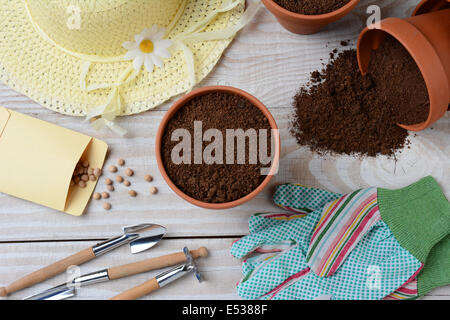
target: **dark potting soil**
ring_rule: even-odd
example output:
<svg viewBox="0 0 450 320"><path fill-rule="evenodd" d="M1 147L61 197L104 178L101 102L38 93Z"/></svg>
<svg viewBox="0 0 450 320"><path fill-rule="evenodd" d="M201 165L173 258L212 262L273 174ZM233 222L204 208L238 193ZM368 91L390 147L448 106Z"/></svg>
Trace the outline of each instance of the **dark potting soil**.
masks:
<svg viewBox="0 0 450 320"><path fill-rule="evenodd" d="M335 11L344 6L350 2L350 0L272 0L280 6L292 12L307 15L317 15L329 13Z"/></svg>
<svg viewBox="0 0 450 320"><path fill-rule="evenodd" d="M379 50L375 51L369 67L369 72L373 79L380 109L384 104L386 109L393 117L393 121L406 125L418 124L427 120L429 113L429 98L427 88L421 72L413 59L408 52L398 41L391 37L386 38Z"/></svg>
<svg viewBox="0 0 450 320"><path fill-rule="evenodd" d="M333 59L322 71L316 71L312 73L309 85L300 89L294 99L295 114L292 123L291 131L299 144L308 146L314 151L321 153L356 154L374 156L378 154L393 155L395 151L403 148L407 142L408 132L396 123L409 124L421 123L427 119L429 110L428 93L422 76L415 62L406 50L395 39L388 37L372 55L369 67L369 72L365 77L360 74L355 50L346 50Z"/></svg>
<svg viewBox="0 0 450 320"><path fill-rule="evenodd" d="M238 95L224 92L214 92L193 98L175 114L166 127L162 142L162 157L167 174L177 187L192 198L209 203L223 203L237 200L249 194L262 183L266 176L261 175L261 169L268 166L260 164L259 158L257 164L249 164L249 139L246 137L246 159L245 164L226 164L226 129L255 129L257 133L261 129L268 129L268 153L270 157L270 146L271 128L268 120L261 111L246 99ZM181 141L172 141L172 133L177 129L185 129L189 131L192 138L190 150L194 151L194 121L202 121L202 128L203 134L209 129L217 129L222 132L223 140L223 164L198 164L194 164L194 152L191 152L191 164L175 164L171 159L172 150ZM202 150L212 142L202 142ZM236 142L234 150L236 160L237 148Z"/></svg>

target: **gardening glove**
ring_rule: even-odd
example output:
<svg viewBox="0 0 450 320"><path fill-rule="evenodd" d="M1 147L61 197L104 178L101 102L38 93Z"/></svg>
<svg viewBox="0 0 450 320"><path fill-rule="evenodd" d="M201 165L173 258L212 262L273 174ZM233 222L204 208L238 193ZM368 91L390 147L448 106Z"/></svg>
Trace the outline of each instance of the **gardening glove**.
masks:
<svg viewBox="0 0 450 320"><path fill-rule="evenodd" d="M424 267L417 277L408 282L403 286L384 299L388 300L418 299L436 288L450 284L450 235L449 235L434 246L426 260Z"/></svg>
<svg viewBox="0 0 450 320"><path fill-rule="evenodd" d="M305 261L302 266L288 265L293 270L288 270L286 263L286 268L280 268L283 273L277 274L277 278L272 279L267 283L263 281L259 282L260 286L256 286L254 292L246 292L246 286L250 286L248 279L254 280L253 275L263 266L279 255L296 246L295 250L291 250L289 255L284 256L281 263L292 255L298 255L298 251L301 249L305 250L306 246L298 247L297 243L304 244L317 222L319 217L317 209L322 207L327 203L340 197L341 195L318 189L305 187L294 185L286 185L278 188L274 197L276 203L290 212L286 213L280 213L276 214L266 213L257 214L251 217L249 224L251 236L246 237L233 244L232 253L235 257L242 258L252 251L258 254L245 260L243 264L243 278L241 282L246 284L238 287L241 296L248 299L256 299L260 297L271 290L277 285L282 282L292 274L307 267ZM292 238L276 237L270 241L265 240L278 232L281 236L280 230L293 228L297 241ZM300 257L304 255L301 251Z"/></svg>
<svg viewBox="0 0 450 320"><path fill-rule="evenodd" d="M373 273L369 268L373 265L379 265L378 272L383 275L382 279L389 279L389 275L393 272L390 262L402 261L408 253L404 250L392 253L388 260L383 254L386 246L392 246L395 241L388 228L377 228L372 237L380 241L370 239L359 248L347 263L351 268L343 268L337 276L326 278L320 278L311 271L306 261L306 255L313 232L320 219L323 206L329 202L338 200L343 196L338 194L332 194L322 190L290 185L278 187L274 202L292 212L283 214L261 214L252 218L250 222L250 229L252 235L241 240L233 245L232 253L237 257L247 256L248 252L254 251L261 254L249 258L244 262L243 269L244 277L238 287L238 293L243 297L249 299L313 299L321 297L332 297L336 299L380 299L399 287L409 279L420 267L420 263L411 263L395 281L384 286L384 291L374 290L375 285L367 285L366 275L368 270ZM375 252L382 252L366 260L365 252L373 248ZM376 246L370 245L374 242L378 242ZM290 239L280 241L286 237Z"/></svg>
<svg viewBox="0 0 450 320"><path fill-rule="evenodd" d="M251 219L250 224L251 235L242 239L233 245L232 252L237 258L247 256L252 252L264 253L248 258L244 264L243 269L244 277L238 287L239 294L245 298L302 299L312 299L328 295L336 299L380 299L388 295L415 277L420 270L431 248L448 233L450 226L450 206L432 177L428 177L406 188L394 191L374 188L365 189L343 196L316 189L299 186L287 185L279 187L275 195L275 202L289 210L298 212L276 215L259 215ZM323 208L310 212L320 206L320 199L334 199Z"/></svg>

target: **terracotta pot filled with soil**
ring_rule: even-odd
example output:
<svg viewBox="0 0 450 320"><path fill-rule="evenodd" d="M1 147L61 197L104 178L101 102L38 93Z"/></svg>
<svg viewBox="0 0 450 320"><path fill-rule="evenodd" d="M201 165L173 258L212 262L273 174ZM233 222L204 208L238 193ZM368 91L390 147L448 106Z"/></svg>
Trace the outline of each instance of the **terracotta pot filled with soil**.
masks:
<svg viewBox="0 0 450 320"><path fill-rule="evenodd" d="M404 121L400 118L398 123L402 128L413 131L419 131L429 127L443 116L448 109L450 99L450 2L445 0L421 1L415 12L416 15L408 19L388 18L381 21L379 29L365 29L361 32L358 42L358 64L362 73L367 74L373 56L387 38L395 38L412 57L423 77L429 99L427 114L424 118L419 117L412 121ZM412 109L410 113L422 112L421 108L417 105L417 109Z"/></svg>
<svg viewBox="0 0 450 320"><path fill-rule="evenodd" d="M319 32L327 25L340 19L352 11L359 2L359 0L261 0L267 8L274 15L282 26L289 31L298 34L313 34Z"/></svg>
<svg viewBox="0 0 450 320"><path fill-rule="evenodd" d="M332 55L332 59L323 69L312 72L309 84L301 88L294 99L294 113L291 130L298 143L322 154L337 154L373 156L382 155L393 156L396 152L408 146L408 131L397 124L400 123L414 124L425 121L429 114L429 99L426 85L421 73L414 60L402 44L388 35L381 44L378 50L373 51L366 75L362 75L358 66L356 49L348 49L336 55Z"/></svg>
<svg viewBox="0 0 450 320"><path fill-rule="evenodd" d="M266 187L278 168L280 149L280 142L276 123L269 111L258 99L243 91L232 87L214 86L195 90L184 96L171 107L164 117L159 127L156 140L156 156L159 169L166 182L180 197L197 206L209 209L224 209L238 206L252 199Z"/></svg>

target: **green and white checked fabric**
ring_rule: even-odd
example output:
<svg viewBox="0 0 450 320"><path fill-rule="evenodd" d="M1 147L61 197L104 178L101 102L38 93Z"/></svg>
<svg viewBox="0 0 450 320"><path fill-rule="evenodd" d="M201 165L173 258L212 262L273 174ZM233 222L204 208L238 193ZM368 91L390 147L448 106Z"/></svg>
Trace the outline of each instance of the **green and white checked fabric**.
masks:
<svg viewBox="0 0 450 320"><path fill-rule="evenodd" d="M274 195L275 204L291 212L307 214L321 208L330 202L337 199L343 195L331 192L321 189L308 187L296 184L286 184L278 187Z"/></svg>
<svg viewBox="0 0 450 320"><path fill-rule="evenodd" d="M333 276L323 279L309 269L306 257L313 231L321 216L321 206L342 196L322 190L294 185L283 185L277 189L274 199L276 204L290 211L290 213L254 215L250 220L250 235L233 244L232 254L238 258L250 257L243 263L243 277L238 286L238 294L242 297L248 299L313 299L323 296L330 296L334 299L381 299L400 287L412 277L422 266L421 262L400 246L387 225L382 221L377 222L369 233L362 239ZM287 240L290 245L286 245Z"/></svg>

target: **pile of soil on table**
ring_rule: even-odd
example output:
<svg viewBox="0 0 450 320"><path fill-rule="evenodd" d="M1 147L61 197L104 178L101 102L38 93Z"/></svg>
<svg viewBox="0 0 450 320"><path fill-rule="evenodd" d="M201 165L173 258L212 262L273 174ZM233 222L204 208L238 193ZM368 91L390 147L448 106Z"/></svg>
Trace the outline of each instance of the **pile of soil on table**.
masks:
<svg viewBox="0 0 450 320"><path fill-rule="evenodd" d="M291 131L300 145L304 145L319 153L356 154L374 156L379 154L392 155L407 144L408 131L398 126L397 123L408 125L422 123L427 119L429 112L429 99L427 89L421 73L414 60L403 46L392 37L387 37L378 50L372 53L368 75L362 76L358 68L356 50L352 49L342 52L336 57L321 71L314 71L311 75L310 83L305 87L301 88L294 99L295 111Z"/></svg>
<svg viewBox="0 0 450 320"><path fill-rule="evenodd" d="M259 129L266 129L268 135L267 152L269 157L271 153L271 127L268 120L262 112L248 100L238 95L225 92L214 92L193 98L175 114L166 127L162 142L162 158L167 174L175 185L188 196L201 201L211 203L224 203L237 200L251 193L262 183L266 176L261 174L261 169L269 166L260 163L258 159L255 165L249 161L249 139L246 137L245 164L237 164L237 142L234 148L234 156L235 162L227 165L226 156L226 129L233 129L255 129L258 135ZM194 164L194 125L195 121L201 121L203 134L209 129L217 129L222 133L223 141L223 164L208 164L203 160L201 164ZM189 131L192 138L191 145L191 159L190 164L183 163L179 164L174 163L172 157L172 149L181 142L172 140L172 133L178 129L185 129ZM212 142L202 142L202 151Z"/></svg>
<svg viewBox="0 0 450 320"><path fill-rule="evenodd" d="M295 13L307 15L317 15L329 13L337 10L344 6L350 2L350 0L272 0L277 4L285 9Z"/></svg>

